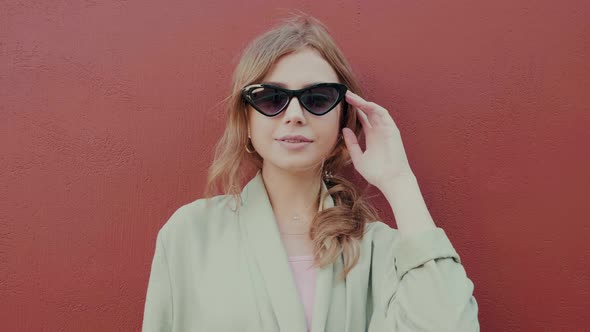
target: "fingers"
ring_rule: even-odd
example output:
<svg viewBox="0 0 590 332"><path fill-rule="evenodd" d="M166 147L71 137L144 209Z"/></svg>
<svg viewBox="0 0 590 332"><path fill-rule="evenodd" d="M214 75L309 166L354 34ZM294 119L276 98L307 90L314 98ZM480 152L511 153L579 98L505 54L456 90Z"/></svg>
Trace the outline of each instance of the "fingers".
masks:
<svg viewBox="0 0 590 332"><path fill-rule="evenodd" d="M363 153L356 137L353 131L349 128L345 127L343 130L343 135L345 142L347 148L351 157L352 162L356 166L361 157Z"/></svg>
<svg viewBox="0 0 590 332"><path fill-rule="evenodd" d="M373 114L379 111L376 109L378 108L376 104L368 102L361 97L353 93L352 91L348 90L346 93L346 101L349 103L365 112L369 117Z"/></svg>
<svg viewBox="0 0 590 332"><path fill-rule="evenodd" d="M348 90L346 93L346 101L354 107L359 109L364 112L368 120L367 122L370 123L371 127L374 127L380 123L387 124L393 123L393 120L389 114L387 110L375 103L366 101L361 97Z"/></svg>
<svg viewBox="0 0 590 332"><path fill-rule="evenodd" d="M367 131L368 129L372 129L372 126L369 121L367 116L362 110L358 109L358 113L357 111L358 117L361 123L364 130Z"/></svg>
<svg viewBox="0 0 590 332"><path fill-rule="evenodd" d="M361 124L366 137L368 138L370 136L370 129L372 129L372 126L368 118L366 113L365 113L360 109L353 105L351 106L357 110L357 117Z"/></svg>

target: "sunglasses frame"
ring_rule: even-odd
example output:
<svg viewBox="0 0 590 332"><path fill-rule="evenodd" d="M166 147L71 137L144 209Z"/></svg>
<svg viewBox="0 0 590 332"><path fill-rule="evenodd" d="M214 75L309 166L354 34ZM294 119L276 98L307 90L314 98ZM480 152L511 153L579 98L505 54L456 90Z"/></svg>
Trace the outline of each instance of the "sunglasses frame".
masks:
<svg viewBox="0 0 590 332"><path fill-rule="evenodd" d="M293 90L287 89L279 86L268 84L254 84L244 87L241 92L243 99L257 111L263 115L269 117L273 117L278 115L286 109L290 103L293 97L297 98L301 106L314 115L320 116L326 114L336 107L345 97L346 92L349 88L345 85L340 83L318 83L301 89ZM316 113L312 111L302 103L300 98L303 93L310 89L317 88L320 87L335 87L339 93L339 96L334 105L322 113ZM265 113L255 105L252 99L251 94L252 91L258 88L272 88L286 93L288 97L288 101L276 114L270 115Z"/></svg>

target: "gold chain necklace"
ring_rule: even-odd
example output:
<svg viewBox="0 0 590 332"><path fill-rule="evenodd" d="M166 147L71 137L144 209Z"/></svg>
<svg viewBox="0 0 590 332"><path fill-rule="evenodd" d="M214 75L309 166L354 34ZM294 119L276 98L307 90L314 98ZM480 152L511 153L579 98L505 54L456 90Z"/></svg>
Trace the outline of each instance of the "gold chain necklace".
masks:
<svg viewBox="0 0 590 332"><path fill-rule="evenodd" d="M292 218L289 220L291 221L298 224L302 224L303 222L303 220L299 213L296 212ZM289 235L307 235L308 233L308 231L301 233L289 233L281 232L279 231L280 234ZM320 197L319 193L317 197L306 209L307 211L311 205L313 205L315 201L318 201L319 203L319 195ZM321 186L320 189L321 191Z"/></svg>

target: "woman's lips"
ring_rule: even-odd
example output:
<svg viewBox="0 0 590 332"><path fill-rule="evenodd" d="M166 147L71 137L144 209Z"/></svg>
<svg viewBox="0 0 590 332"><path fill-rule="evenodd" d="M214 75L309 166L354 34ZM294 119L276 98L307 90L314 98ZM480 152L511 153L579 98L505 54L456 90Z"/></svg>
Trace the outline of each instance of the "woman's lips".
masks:
<svg viewBox="0 0 590 332"><path fill-rule="evenodd" d="M299 150L304 148L310 144L313 142L302 142L304 141L296 142L292 142L281 140L277 140L280 144L283 147L290 150Z"/></svg>

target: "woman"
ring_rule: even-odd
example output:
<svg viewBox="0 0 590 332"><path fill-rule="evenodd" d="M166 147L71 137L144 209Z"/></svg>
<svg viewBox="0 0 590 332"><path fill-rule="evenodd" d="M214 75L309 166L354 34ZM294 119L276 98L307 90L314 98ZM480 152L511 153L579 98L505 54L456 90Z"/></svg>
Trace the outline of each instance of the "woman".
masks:
<svg viewBox="0 0 590 332"><path fill-rule="evenodd" d="M228 103L228 122L211 167L207 196L178 208L158 233L145 304L143 331L339 331L479 331L477 302L472 294L474 288L445 232L434 225L405 154L399 131L386 109L359 96L360 86L349 65L323 25L316 19L304 16L294 18L255 39L245 50L233 76L233 87ZM384 194L395 213L398 229L393 229L379 220L374 209L352 183L337 174L350 162L360 175ZM217 182L222 182L224 195L211 196ZM366 139L366 151L362 151L357 139L363 133ZM251 174L247 184L240 190L239 179L246 174ZM244 170L247 165L254 165L255 175Z"/></svg>

